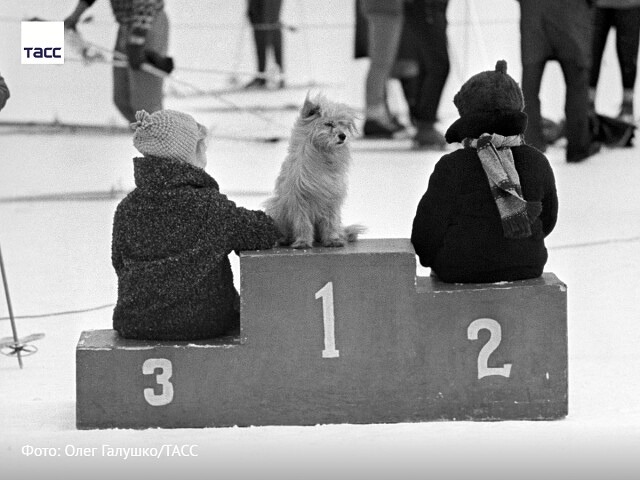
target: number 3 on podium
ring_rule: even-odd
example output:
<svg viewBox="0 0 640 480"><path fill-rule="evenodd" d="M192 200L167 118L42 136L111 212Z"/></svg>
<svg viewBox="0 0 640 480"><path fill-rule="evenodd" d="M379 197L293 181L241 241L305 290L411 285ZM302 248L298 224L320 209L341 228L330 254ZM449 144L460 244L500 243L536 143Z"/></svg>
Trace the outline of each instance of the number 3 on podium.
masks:
<svg viewBox="0 0 640 480"><path fill-rule="evenodd" d="M144 398L151 406L161 406L168 405L173 399L174 392L173 385L169 380L172 376L172 365L171 361L165 358L149 358L143 363L142 370L144 375L151 375L155 374L156 369L160 369L160 373L156 375L156 382L161 388L160 393L156 394L154 388L144 388Z"/></svg>

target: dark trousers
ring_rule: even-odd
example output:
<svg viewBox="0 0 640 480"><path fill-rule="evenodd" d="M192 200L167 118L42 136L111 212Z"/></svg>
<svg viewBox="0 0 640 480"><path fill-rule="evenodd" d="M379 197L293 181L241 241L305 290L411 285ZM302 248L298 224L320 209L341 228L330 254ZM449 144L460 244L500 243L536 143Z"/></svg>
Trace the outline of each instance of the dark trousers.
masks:
<svg viewBox="0 0 640 480"><path fill-rule="evenodd" d="M284 71L282 52L282 36L280 22L280 12L282 4L282 0L249 0L248 13L248 17L254 28L254 37L258 62L258 68L259 72L265 72L267 53L269 46L273 48L275 60L280 69Z"/></svg>
<svg viewBox="0 0 640 480"><path fill-rule="evenodd" d="M130 122L135 122L135 113L139 110L145 110L150 113L163 109L163 78L141 70L134 70L127 66L113 66L113 101L120 113ZM157 15L147 36L145 47L158 53L162 56L166 56L168 47L169 22L165 11L160 11ZM129 26L121 25L118 32L114 51L126 56L126 45L130 30Z"/></svg>
<svg viewBox="0 0 640 480"><path fill-rule="evenodd" d="M450 69L450 64L448 51L446 5L428 6L422 11L413 11L409 6L405 11L405 22L398 54L398 59L407 59L415 61L419 67L419 73L417 77L402 79L402 86L409 108L412 119L421 122L435 122L437 118L437 113L440 100ZM418 5L422 2L414 2Z"/></svg>
<svg viewBox="0 0 640 480"><path fill-rule="evenodd" d="M616 28L616 51L620 66L623 86L624 89L633 89L635 84L637 71L637 62L640 40L640 8L621 9L603 8L597 8L595 13L592 49L592 66L589 81L590 87L595 88L598 82L602 58L608 35L611 28Z"/></svg>
<svg viewBox="0 0 640 480"><path fill-rule="evenodd" d="M588 68L568 61L560 61L566 85L565 112L566 119L567 159L587 153L591 140L589 125L588 88L588 78L589 72ZM527 143L543 151L546 149L546 143L543 138L541 112L539 94L546 61L537 63L528 63L523 65L523 74L522 87L525 100L525 112L528 117L528 124L525 137Z"/></svg>
<svg viewBox="0 0 640 480"><path fill-rule="evenodd" d="M589 78L593 23L593 10L588 0L520 0L521 16L520 20L521 40L521 54L523 66L522 87L525 100L525 111L528 116L528 126L525 133L525 138L528 143L542 150L547 148L542 133L539 93L543 72L547 61L556 60L560 63L566 85L565 112L566 117L567 159L583 156L588 152L591 141L591 135L589 127L589 104L588 100Z"/></svg>

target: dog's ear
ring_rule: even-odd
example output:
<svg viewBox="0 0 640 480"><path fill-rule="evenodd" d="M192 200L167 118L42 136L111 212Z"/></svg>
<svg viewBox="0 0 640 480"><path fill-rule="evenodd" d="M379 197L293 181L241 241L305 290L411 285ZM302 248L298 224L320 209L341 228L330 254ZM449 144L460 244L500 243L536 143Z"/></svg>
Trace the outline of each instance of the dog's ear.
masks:
<svg viewBox="0 0 640 480"><path fill-rule="evenodd" d="M304 119L308 119L320 114L320 105L310 99L308 95L307 96L303 106L301 110L301 117Z"/></svg>
<svg viewBox="0 0 640 480"><path fill-rule="evenodd" d="M359 133L359 131L353 118L348 123L348 132L349 130L350 134L355 135Z"/></svg>

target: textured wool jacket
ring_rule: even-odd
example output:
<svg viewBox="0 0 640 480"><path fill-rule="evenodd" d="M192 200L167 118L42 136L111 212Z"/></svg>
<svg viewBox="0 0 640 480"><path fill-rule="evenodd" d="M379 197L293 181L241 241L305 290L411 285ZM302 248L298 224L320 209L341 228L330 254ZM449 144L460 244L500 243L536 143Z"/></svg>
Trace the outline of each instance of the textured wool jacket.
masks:
<svg viewBox="0 0 640 480"><path fill-rule="evenodd" d="M112 263L118 277L118 298L113 317L113 327L125 338L164 340L192 340L216 337L238 326L238 295L235 289L228 254L233 251L271 248L279 236L271 218L260 211L253 211L238 207L219 192L217 182L203 170L181 161L143 157L134 159L135 188L118 206L114 218L112 244Z"/></svg>
<svg viewBox="0 0 640 480"><path fill-rule="evenodd" d="M554 176L547 158L533 147L524 145L512 148L515 166L519 176L524 198L528 201L541 201L542 212L532 225L532 236L525 239L505 239L499 213L491 192L488 181L475 149L463 148L442 157L437 163L429 180L428 189L419 203L413 224L411 240L422 265L428 267L444 282L489 282L508 281L539 277L542 273L548 255L543 240L553 229L556 224L558 205ZM459 141L468 136L475 139L490 122L495 128L490 132L505 135L521 133L526 125L526 116L521 114L481 120L477 117L474 122L455 122L447 133L447 140L451 142Z"/></svg>

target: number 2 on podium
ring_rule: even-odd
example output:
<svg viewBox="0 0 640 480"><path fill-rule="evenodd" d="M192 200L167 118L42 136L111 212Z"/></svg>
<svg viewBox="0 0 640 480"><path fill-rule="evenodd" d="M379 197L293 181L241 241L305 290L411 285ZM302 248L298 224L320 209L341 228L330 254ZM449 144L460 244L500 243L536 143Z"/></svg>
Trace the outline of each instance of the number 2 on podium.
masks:
<svg viewBox="0 0 640 480"><path fill-rule="evenodd" d="M316 299L322 298L324 333L324 349L322 352L322 358L335 358L339 357L339 352L335 347L335 318L334 311L333 288L332 282L327 282L315 295Z"/></svg>
<svg viewBox="0 0 640 480"><path fill-rule="evenodd" d="M510 375L512 364L505 364L501 367L489 367L488 362L489 356L497 349L501 342L502 337L501 326L497 321L489 318L480 318L472 322L468 328L468 340L477 340L479 331L486 328L490 333L490 338L480 351L477 361L478 373L478 379L488 376L494 375L503 376L508 378Z"/></svg>

